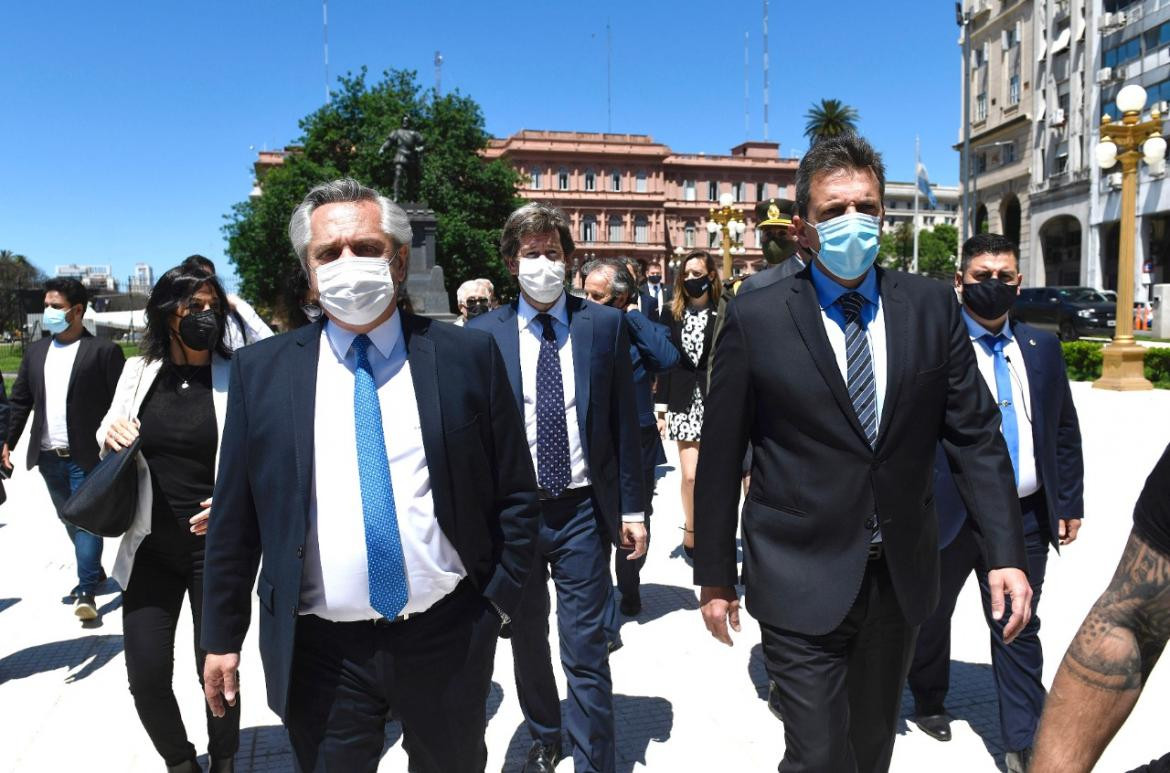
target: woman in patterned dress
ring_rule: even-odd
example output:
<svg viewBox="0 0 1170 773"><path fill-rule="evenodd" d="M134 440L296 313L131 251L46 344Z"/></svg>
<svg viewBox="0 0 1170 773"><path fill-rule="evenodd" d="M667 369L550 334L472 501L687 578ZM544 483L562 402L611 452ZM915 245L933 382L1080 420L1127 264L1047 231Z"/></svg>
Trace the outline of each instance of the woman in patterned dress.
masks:
<svg viewBox="0 0 1170 773"><path fill-rule="evenodd" d="M693 520L694 486L707 387L708 355L712 348L717 306L721 287L714 259L705 250L694 250L685 257L682 269L676 277L673 299L664 320L670 329L673 342L681 354L678 364L660 380L658 394L666 400L665 429L667 440L677 440L682 474L681 491L685 520L682 547L689 557L694 545Z"/></svg>

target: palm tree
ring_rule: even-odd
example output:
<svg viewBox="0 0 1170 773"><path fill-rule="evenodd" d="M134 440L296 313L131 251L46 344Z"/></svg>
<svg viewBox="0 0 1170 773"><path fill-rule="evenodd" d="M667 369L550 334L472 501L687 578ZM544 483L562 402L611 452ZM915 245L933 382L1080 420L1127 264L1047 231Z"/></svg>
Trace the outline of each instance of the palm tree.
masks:
<svg viewBox="0 0 1170 773"><path fill-rule="evenodd" d="M806 113L807 120L804 134L814 144L819 141L827 138L849 133L855 132L859 114L857 110L836 99L822 99L819 105L815 104Z"/></svg>

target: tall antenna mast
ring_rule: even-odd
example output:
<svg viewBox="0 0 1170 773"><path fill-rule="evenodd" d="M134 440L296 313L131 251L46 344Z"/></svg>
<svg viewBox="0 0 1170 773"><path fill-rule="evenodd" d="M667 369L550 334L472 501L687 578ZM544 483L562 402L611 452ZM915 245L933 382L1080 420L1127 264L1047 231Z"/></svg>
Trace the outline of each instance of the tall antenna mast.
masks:
<svg viewBox="0 0 1170 773"><path fill-rule="evenodd" d="M606 31L607 63L607 132L612 132L612 52L611 29L609 20L607 18Z"/></svg>
<svg viewBox="0 0 1170 773"><path fill-rule="evenodd" d="M745 30L744 41L744 118L745 140L750 139L750 102L749 79L749 33Z"/></svg>
<svg viewBox="0 0 1170 773"><path fill-rule="evenodd" d="M768 114L769 102L769 62L768 39L768 22L769 0L763 0L763 105L763 139L768 140L768 130L769 118Z"/></svg>
<svg viewBox="0 0 1170 773"><path fill-rule="evenodd" d="M441 73L443 58L440 51L436 50L434 57L435 79L435 93L436 97L441 95Z"/></svg>
<svg viewBox="0 0 1170 773"><path fill-rule="evenodd" d="M325 87L326 103L331 102L331 93L329 75L328 50L328 25L327 0L322 0L323 4L323 34L324 56L324 67Z"/></svg>

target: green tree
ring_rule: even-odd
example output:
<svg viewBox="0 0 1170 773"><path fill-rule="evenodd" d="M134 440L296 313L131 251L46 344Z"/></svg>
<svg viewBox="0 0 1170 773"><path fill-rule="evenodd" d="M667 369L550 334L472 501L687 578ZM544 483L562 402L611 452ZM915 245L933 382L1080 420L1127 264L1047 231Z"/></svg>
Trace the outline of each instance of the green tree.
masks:
<svg viewBox="0 0 1170 773"><path fill-rule="evenodd" d="M241 293L265 310L294 323L300 320L299 306L305 283L286 233L289 216L311 186L346 174L387 193L393 188L393 153L378 153L386 137L409 115L412 128L423 134L425 147L418 181L413 178L401 197L406 201L424 201L437 213L437 261L443 268L449 291L467 278L485 276L501 287L508 287L510 279L497 250L500 229L509 212L517 206L517 173L504 161L485 162L479 154L489 140L480 108L473 100L456 92L440 96L421 90L414 72L387 70L380 82L368 84L365 70L341 78L331 101L300 121L299 148L262 178L262 196L234 205L224 228L230 257L241 279Z"/></svg>
<svg viewBox="0 0 1170 773"><path fill-rule="evenodd" d="M806 113L806 125L804 133L812 144L824 139L844 134L856 132L859 115L857 110L836 99L822 99L819 104L814 104Z"/></svg>
<svg viewBox="0 0 1170 773"><path fill-rule="evenodd" d="M6 249L0 249L0 333L19 331L24 321L24 313L22 291L37 290L45 280L43 273L28 261L26 257Z"/></svg>
<svg viewBox="0 0 1170 773"><path fill-rule="evenodd" d="M919 230L918 273L942 279L949 279L955 270L958 242L958 231L954 226L939 224L930 229ZM913 252L914 234L910 221L903 221L893 228L885 231L881 237L878 260L883 267L909 272L913 264Z"/></svg>
<svg viewBox="0 0 1170 773"><path fill-rule="evenodd" d="M880 241L878 261L885 268L907 271L911 267L913 252L913 231L908 221L901 221L894 228L885 230L882 234Z"/></svg>

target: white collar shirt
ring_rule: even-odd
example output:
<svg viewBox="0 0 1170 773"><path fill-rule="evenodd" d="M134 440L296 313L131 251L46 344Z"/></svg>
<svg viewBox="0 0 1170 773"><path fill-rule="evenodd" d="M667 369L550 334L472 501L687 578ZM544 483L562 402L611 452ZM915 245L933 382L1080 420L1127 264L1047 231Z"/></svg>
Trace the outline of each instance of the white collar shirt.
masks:
<svg viewBox="0 0 1170 773"><path fill-rule="evenodd" d="M358 468L353 394L357 357L351 346L357 335L327 322L320 335L314 422L313 480L305 563L300 596L300 612L340 622L376 619L382 616L370 605L364 517ZM450 593L467 574L454 547L442 531L435 515L430 476L423 443L421 425L399 313L367 334L371 342L368 354L376 385L385 437L396 512L408 583L408 599L402 614L421 613Z"/></svg>

